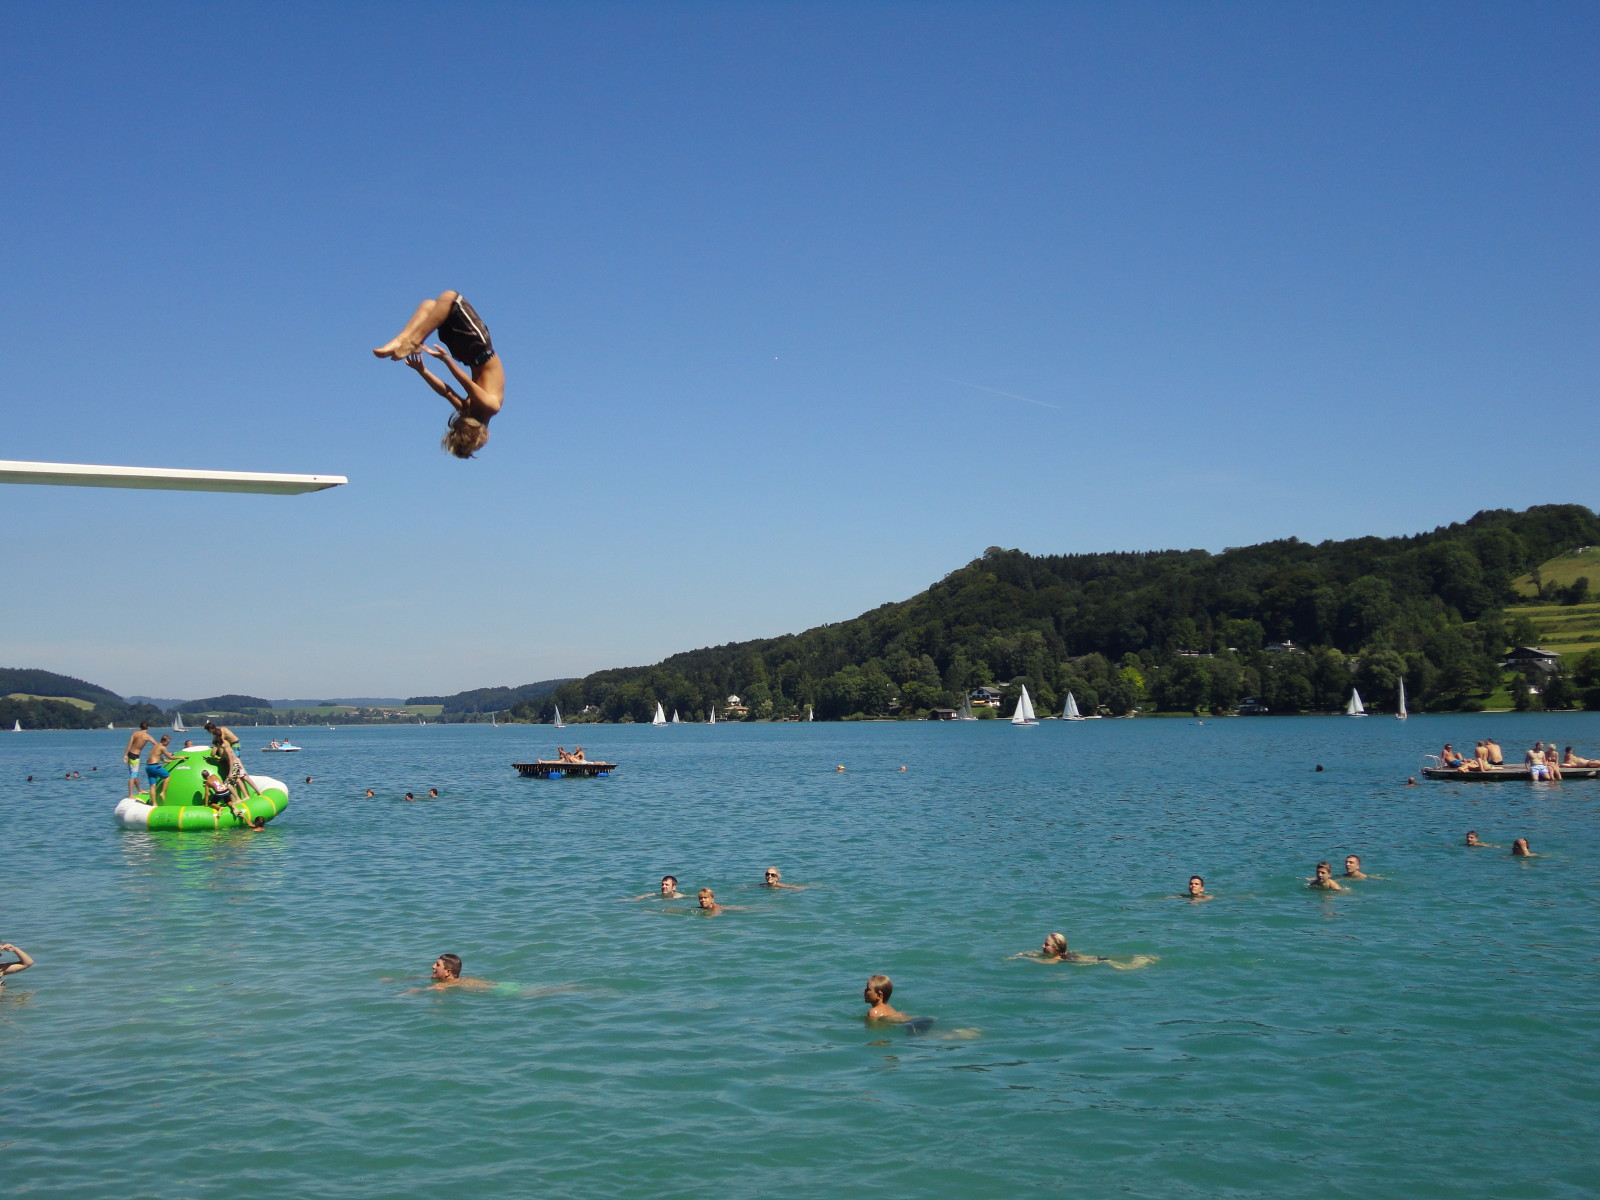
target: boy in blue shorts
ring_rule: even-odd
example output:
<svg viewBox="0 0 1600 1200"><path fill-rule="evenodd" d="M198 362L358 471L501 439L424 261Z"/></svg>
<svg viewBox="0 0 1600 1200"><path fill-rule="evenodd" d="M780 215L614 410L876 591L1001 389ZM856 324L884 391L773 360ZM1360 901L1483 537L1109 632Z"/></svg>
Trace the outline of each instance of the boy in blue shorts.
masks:
<svg viewBox="0 0 1600 1200"><path fill-rule="evenodd" d="M159 804L165 792L170 773L164 765L165 761L175 758L170 749L170 735L164 735L156 742L152 742L145 768L150 794L151 805Z"/></svg>

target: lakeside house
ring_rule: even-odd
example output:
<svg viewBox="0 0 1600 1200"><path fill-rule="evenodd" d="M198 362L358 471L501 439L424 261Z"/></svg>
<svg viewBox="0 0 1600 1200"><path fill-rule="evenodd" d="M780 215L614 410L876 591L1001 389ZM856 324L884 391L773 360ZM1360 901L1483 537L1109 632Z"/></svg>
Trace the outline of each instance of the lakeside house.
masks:
<svg viewBox="0 0 1600 1200"><path fill-rule="evenodd" d="M973 706L994 708L998 709L1001 705L1001 689L994 687L985 686L972 689L968 696Z"/></svg>
<svg viewBox="0 0 1600 1200"><path fill-rule="evenodd" d="M1519 669L1536 668L1547 673L1557 670L1561 664L1561 656L1539 647L1517 646L1512 649L1501 664L1503 669Z"/></svg>
<svg viewBox="0 0 1600 1200"><path fill-rule="evenodd" d="M748 714L748 706L744 705L738 695L732 693L727 697L723 710L724 719L743 720Z"/></svg>
<svg viewBox="0 0 1600 1200"><path fill-rule="evenodd" d="M935 708L931 710L929 719L943 721L955 721L958 715L955 709L944 707L939 708Z"/></svg>

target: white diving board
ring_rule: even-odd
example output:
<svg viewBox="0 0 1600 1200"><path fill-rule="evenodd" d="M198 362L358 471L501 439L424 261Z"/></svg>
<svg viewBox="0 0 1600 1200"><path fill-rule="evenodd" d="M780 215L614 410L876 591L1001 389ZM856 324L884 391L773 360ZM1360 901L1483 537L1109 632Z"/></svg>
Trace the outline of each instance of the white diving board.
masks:
<svg viewBox="0 0 1600 1200"><path fill-rule="evenodd" d="M346 476L227 471L209 471L166 468L30 462L0 460L0 483L106 487L140 489L273 494L289 495L323 490L348 483Z"/></svg>

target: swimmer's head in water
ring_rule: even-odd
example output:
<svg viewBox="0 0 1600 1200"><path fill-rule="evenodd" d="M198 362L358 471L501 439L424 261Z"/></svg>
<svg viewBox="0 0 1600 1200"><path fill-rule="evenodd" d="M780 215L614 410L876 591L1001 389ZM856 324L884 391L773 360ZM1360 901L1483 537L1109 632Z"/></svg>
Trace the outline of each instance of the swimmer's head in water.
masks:
<svg viewBox="0 0 1600 1200"><path fill-rule="evenodd" d="M660 885L660 890L662 895L672 895L676 893L677 889L678 881L676 877L669 874L662 877Z"/></svg>
<svg viewBox="0 0 1600 1200"><path fill-rule="evenodd" d="M1360 858L1353 854L1347 856L1344 863L1346 872L1355 872L1360 870Z"/></svg>
<svg viewBox="0 0 1600 1200"><path fill-rule="evenodd" d="M1331 867L1326 861L1316 864L1315 871L1315 875L1318 880L1328 879L1331 875Z"/></svg>
<svg viewBox="0 0 1600 1200"><path fill-rule="evenodd" d="M776 867L768 867L764 873L764 881L768 884L775 884L781 880L781 873Z"/></svg>
<svg viewBox="0 0 1600 1200"><path fill-rule="evenodd" d="M697 895L698 903L701 908L710 908L715 906L716 902L713 890L707 887L700 889Z"/></svg>
<svg viewBox="0 0 1600 1200"><path fill-rule="evenodd" d="M486 424L480 420L457 413L448 420L449 428L441 443L442 448L461 459L469 459L486 444L489 438L489 431Z"/></svg>
<svg viewBox="0 0 1600 1200"><path fill-rule="evenodd" d="M1466 835L1466 845L1476 845L1478 842L1478 836L1475 830L1469 830Z"/></svg>
<svg viewBox="0 0 1600 1200"><path fill-rule="evenodd" d="M1060 956L1065 955L1068 949L1067 940L1063 934L1058 932L1053 932L1046 937L1041 948L1042 952L1048 955Z"/></svg>
<svg viewBox="0 0 1600 1200"><path fill-rule="evenodd" d="M1204 881L1202 877L1196 875L1190 877L1188 884L1188 890L1190 895L1200 895L1204 893L1205 887Z"/></svg>
<svg viewBox="0 0 1600 1200"><path fill-rule="evenodd" d="M1519 838L1514 840L1511 853L1515 856L1529 856L1531 855L1527 838Z"/></svg>
<svg viewBox="0 0 1600 1200"><path fill-rule="evenodd" d="M438 981L459 978L463 968L462 959L457 954L447 953L440 956L432 966L432 978Z"/></svg>
<svg viewBox="0 0 1600 1200"><path fill-rule="evenodd" d="M892 995L894 984L888 976L881 974L875 974L869 978L863 992L865 1003L872 1004L888 1001Z"/></svg>

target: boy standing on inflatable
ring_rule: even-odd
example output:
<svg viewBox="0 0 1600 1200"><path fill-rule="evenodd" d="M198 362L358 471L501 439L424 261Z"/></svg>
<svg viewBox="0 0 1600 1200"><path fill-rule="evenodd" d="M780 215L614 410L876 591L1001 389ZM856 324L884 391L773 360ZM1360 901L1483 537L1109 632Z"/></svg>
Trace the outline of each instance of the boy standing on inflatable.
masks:
<svg viewBox="0 0 1600 1200"><path fill-rule="evenodd" d="M376 357L406 361L434 391L449 401L455 410L441 445L458 458L469 458L489 440L488 423L502 408L504 388L504 368L494 349L488 329L471 305L452 289L431 300L423 301L399 335L373 352ZM440 360L467 394L461 395L426 368L424 354ZM436 331L444 346L425 346L426 339Z"/></svg>

